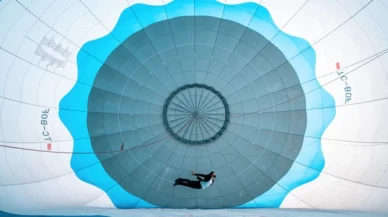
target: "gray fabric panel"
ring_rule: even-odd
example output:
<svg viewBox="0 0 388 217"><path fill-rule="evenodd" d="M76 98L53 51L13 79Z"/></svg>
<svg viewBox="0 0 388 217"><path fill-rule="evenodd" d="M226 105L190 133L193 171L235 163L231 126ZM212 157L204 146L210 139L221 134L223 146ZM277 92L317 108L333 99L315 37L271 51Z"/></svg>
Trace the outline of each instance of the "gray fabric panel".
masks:
<svg viewBox="0 0 388 217"><path fill-rule="evenodd" d="M287 173L297 157L302 146L307 123L306 102L298 76L292 66L278 48L254 31L234 22L211 17L180 17L151 25L129 37L112 52L98 72L89 96L87 120L91 143L106 172L128 192L154 205L173 208L221 208L237 206L248 202L269 190ZM184 144L170 137L163 124L162 113L166 99L171 93L184 85L193 83L205 84L220 92L226 98L230 111L230 122L222 136L214 141L201 145ZM194 179L190 171L206 173L215 170L217 177L215 183L206 190L197 190L179 186L173 187L174 180L180 177ZM201 132L193 127L189 128L198 140L209 138L207 134L224 122L217 120L209 124L208 132ZM191 97L201 97L206 102L212 102L209 96L190 90ZM196 101L184 102L186 95L180 98L179 106L193 107ZM217 118L222 109L210 106L208 110L214 109ZM110 153L120 149L123 142L125 146L122 152Z"/></svg>

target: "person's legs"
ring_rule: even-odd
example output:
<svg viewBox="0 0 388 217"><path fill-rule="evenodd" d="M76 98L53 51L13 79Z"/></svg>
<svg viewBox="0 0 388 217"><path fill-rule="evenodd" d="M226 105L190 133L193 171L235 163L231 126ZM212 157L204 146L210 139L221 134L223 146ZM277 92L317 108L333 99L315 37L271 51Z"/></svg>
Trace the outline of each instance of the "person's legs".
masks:
<svg viewBox="0 0 388 217"><path fill-rule="evenodd" d="M175 183L187 182L191 180L188 179L179 178L175 180Z"/></svg>
<svg viewBox="0 0 388 217"><path fill-rule="evenodd" d="M186 179L177 179L175 185L174 183L174 187L176 185L180 185L188 187L197 189L201 189L202 187L200 183L200 181L194 181Z"/></svg>

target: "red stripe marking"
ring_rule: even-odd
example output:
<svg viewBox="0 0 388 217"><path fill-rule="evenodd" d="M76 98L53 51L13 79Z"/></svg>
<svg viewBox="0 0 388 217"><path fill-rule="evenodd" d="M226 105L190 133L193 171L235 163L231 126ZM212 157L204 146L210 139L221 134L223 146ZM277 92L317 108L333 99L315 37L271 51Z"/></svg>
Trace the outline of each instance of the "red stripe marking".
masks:
<svg viewBox="0 0 388 217"><path fill-rule="evenodd" d="M336 69L340 69L340 63L338 61L336 64Z"/></svg>
<svg viewBox="0 0 388 217"><path fill-rule="evenodd" d="M48 143L47 146L47 150L51 150L51 143Z"/></svg>

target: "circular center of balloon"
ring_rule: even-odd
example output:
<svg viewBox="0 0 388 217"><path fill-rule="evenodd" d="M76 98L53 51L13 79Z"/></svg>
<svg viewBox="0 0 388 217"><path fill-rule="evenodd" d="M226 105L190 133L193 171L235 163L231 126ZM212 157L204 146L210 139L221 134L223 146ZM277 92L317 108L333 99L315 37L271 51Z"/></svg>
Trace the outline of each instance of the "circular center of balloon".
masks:
<svg viewBox="0 0 388 217"><path fill-rule="evenodd" d="M203 84L194 83L185 85L172 92L167 99L163 107L163 123L166 129L173 138L183 143L190 144L204 144L215 141L218 138L224 133L229 122L229 118L230 114L228 105L225 98L221 94L221 93L213 88Z"/></svg>

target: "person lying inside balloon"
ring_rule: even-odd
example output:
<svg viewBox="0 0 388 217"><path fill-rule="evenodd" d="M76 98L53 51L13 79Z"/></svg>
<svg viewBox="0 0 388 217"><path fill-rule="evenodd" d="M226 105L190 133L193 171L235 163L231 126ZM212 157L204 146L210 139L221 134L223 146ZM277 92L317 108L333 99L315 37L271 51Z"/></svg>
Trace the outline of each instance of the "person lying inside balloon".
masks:
<svg viewBox="0 0 388 217"><path fill-rule="evenodd" d="M214 171L211 171L210 173L206 175L193 172L191 172L192 175L197 177L197 180L192 180L181 178L176 179L174 184L173 186L179 185L188 187L196 189L205 189L213 184L216 177L216 175Z"/></svg>

